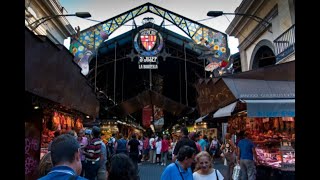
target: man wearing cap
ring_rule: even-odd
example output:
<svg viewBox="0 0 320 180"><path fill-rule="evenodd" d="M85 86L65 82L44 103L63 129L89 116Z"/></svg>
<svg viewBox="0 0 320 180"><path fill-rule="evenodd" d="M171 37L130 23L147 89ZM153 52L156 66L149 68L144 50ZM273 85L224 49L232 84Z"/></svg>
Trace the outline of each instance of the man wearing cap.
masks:
<svg viewBox="0 0 320 180"><path fill-rule="evenodd" d="M85 154L85 177L89 179L90 180L95 180L96 176L97 178L98 171L100 167L102 162L103 156L101 152L101 146L102 142L100 138L100 128L96 126L95 125L92 129L92 136L93 136L89 143L84 149L83 153Z"/></svg>

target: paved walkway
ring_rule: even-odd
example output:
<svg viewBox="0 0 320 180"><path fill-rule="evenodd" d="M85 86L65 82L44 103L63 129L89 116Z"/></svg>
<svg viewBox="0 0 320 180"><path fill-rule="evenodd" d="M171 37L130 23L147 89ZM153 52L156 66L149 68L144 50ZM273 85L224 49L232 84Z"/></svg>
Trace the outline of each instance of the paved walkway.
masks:
<svg viewBox="0 0 320 180"><path fill-rule="evenodd" d="M153 164L148 162L144 162L140 165L139 166L139 172L140 180L160 180L161 175L163 171L165 168L165 166L161 166L157 164ZM220 159L216 159L214 163L214 168L219 170L225 178L227 171L227 170L226 166L223 165L223 161Z"/></svg>

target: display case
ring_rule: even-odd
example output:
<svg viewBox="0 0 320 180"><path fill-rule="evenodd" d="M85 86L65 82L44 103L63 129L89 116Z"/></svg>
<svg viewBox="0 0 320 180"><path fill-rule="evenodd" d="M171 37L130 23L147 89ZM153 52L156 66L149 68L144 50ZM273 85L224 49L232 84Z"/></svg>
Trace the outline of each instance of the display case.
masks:
<svg viewBox="0 0 320 180"><path fill-rule="evenodd" d="M275 141L271 142L266 142L257 144L256 148L257 158L258 162L262 165L268 166L279 169L283 171L295 171L295 157L294 142L290 141Z"/></svg>
<svg viewBox="0 0 320 180"><path fill-rule="evenodd" d="M292 145L293 145L292 142L288 141L282 141L281 144L280 148L281 158L281 170L286 171L295 171L295 150Z"/></svg>
<svg viewBox="0 0 320 180"><path fill-rule="evenodd" d="M256 147L257 159L259 163L259 164L272 167L275 168L281 168L281 164L282 162L281 158L281 154L279 150L279 148L275 147L271 148L268 148L264 146L259 145L261 146Z"/></svg>

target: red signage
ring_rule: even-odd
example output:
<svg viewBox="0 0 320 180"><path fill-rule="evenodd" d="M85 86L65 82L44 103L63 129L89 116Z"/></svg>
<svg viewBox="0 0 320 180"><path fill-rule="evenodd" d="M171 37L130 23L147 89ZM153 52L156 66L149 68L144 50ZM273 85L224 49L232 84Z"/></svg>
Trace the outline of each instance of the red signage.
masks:
<svg viewBox="0 0 320 180"><path fill-rule="evenodd" d="M150 127L151 123L152 113L152 109L150 105L146 106L145 106L142 111L142 124L144 128L146 128Z"/></svg>

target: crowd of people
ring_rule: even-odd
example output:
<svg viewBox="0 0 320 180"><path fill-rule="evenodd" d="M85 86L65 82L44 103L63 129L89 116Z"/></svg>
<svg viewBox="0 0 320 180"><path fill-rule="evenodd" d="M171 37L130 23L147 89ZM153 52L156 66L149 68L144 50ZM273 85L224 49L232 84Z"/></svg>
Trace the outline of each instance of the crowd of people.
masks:
<svg viewBox="0 0 320 180"><path fill-rule="evenodd" d="M53 179L72 179L109 180L118 179L135 180L139 179L139 170L138 165L144 161L161 165L166 166L161 176L161 180L179 179L186 180L203 180L210 179L215 180L232 179L233 171L236 164L241 166L240 179L244 179L255 180L255 164L256 156L253 143L248 139L244 133L240 133L236 143L230 134L226 134L223 142L221 144L216 137L209 141L206 136L193 132L189 133L186 127L181 129L181 137L164 135L160 136L152 133L150 137L145 134L143 137L132 134L130 138L126 138L119 132L118 139L114 133L106 145L100 138L101 132L99 127L94 126L91 130L81 130L77 133L73 131L63 134L55 133L55 137L49 145L49 152L41 159L39 167L39 176L40 180ZM224 158L228 171L225 178L217 169L214 169L214 162L215 158L220 156Z"/></svg>

